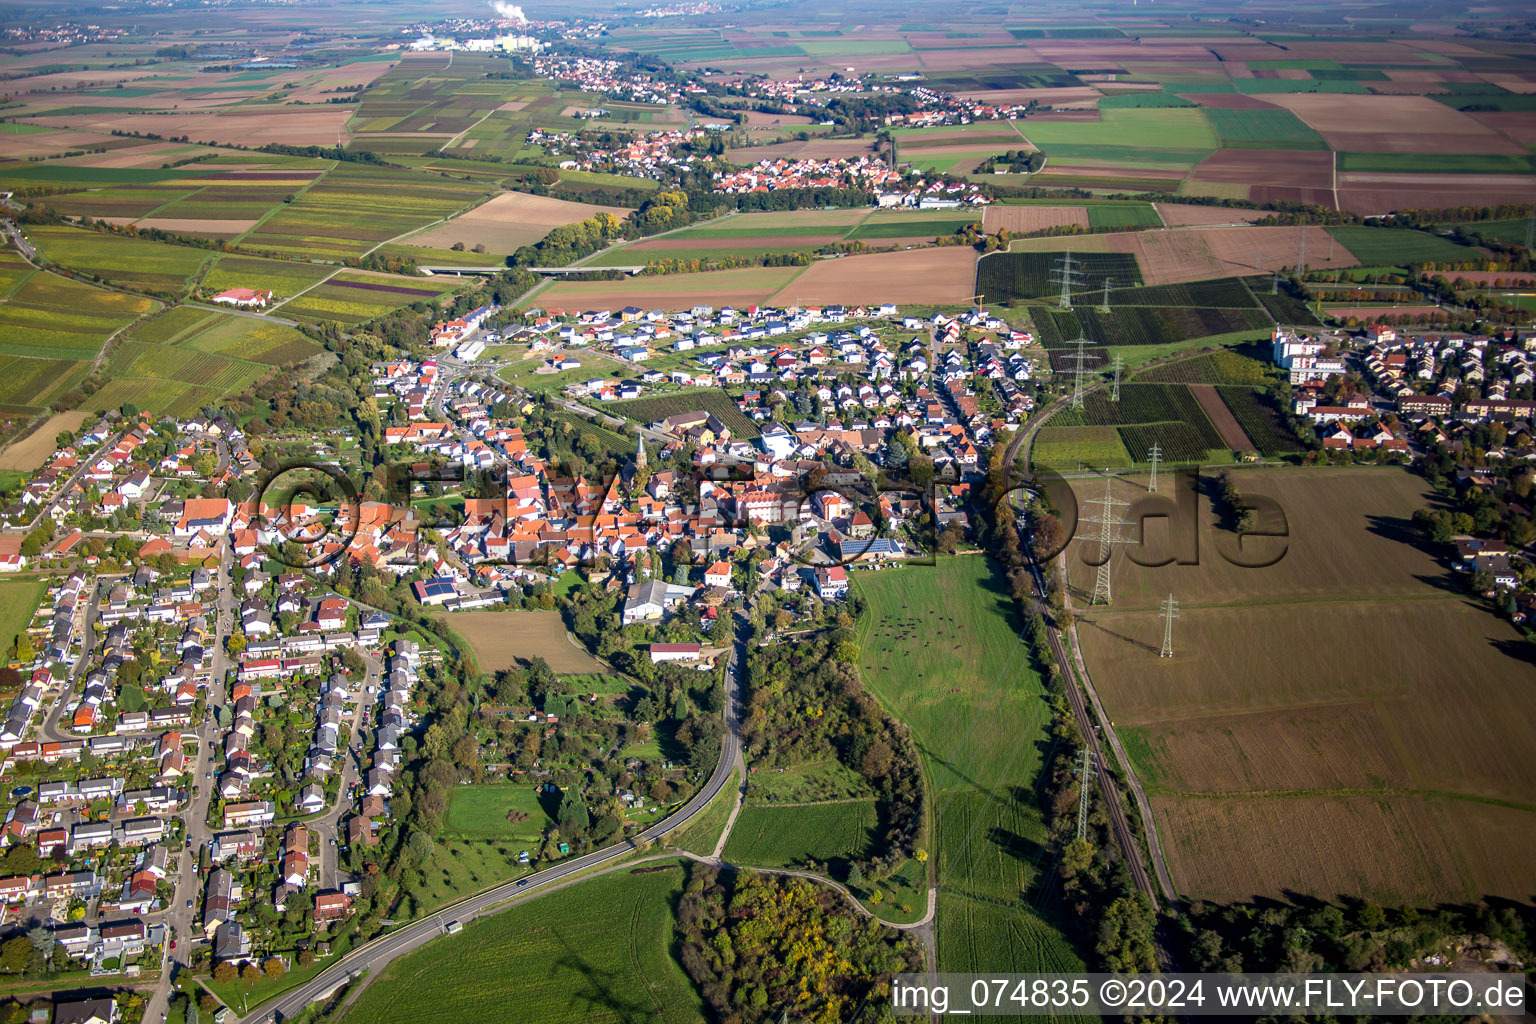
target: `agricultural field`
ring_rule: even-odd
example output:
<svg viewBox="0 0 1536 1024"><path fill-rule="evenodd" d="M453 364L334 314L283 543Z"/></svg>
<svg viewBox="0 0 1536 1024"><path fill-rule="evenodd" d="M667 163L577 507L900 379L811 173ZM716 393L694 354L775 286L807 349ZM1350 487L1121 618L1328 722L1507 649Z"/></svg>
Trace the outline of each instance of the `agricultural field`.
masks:
<svg viewBox="0 0 1536 1024"><path fill-rule="evenodd" d="M625 208L578 203L520 192L506 192L441 225L411 236L403 241L405 246L446 249L459 242L468 250L482 244L488 253L505 255L515 252L519 247L538 241L554 227L576 223L601 213L609 213L623 220L631 211ZM493 257L471 253L467 255L482 265L500 262Z"/></svg>
<svg viewBox="0 0 1536 1024"><path fill-rule="evenodd" d="M1289 110L1270 107L1266 109L1209 108L1205 113L1224 148L1235 149L1297 150L1324 150L1329 147L1320 135Z"/></svg>
<svg viewBox="0 0 1536 1024"><path fill-rule="evenodd" d="M46 272L17 269L5 286L8 294L0 304L0 415L31 416L82 381L106 340L158 305L150 299L100 289Z"/></svg>
<svg viewBox="0 0 1536 1024"><path fill-rule="evenodd" d="M488 783L454 787L446 818L446 830L467 839L508 839L534 843L541 839L545 828L555 823L546 806L548 798L541 799L533 783ZM522 817L516 822L509 820L509 815ZM557 797L553 806L559 807Z"/></svg>
<svg viewBox="0 0 1536 1024"><path fill-rule="evenodd" d="M1422 480L1402 469L1234 470L1240 492L1270 497L1283 512L1285 540L1244 544L1250 557L1284 548L1284 557L1264 569L1240 569L1218 553L1235 545L1202 500L1200 564L1147 568L1116 558L1113 606L1079 610L1078 636L1097 688L1149 790L1175 882L1186 897L1227 900L1297 893L1331 899L1343 892L1388 904L1475 900L1487 895L1523 899L1536 883L1536 867L1524 853L1536 836L1536 810L1528 799L1536 780L1536 760L1526 739L1535 721L1524 683L1531 662L1514 628L1464 597L1443 561L1421 547L1409 516L1431 501ZM1158 602L1172 590L1181 604L1173 659L1157 657ZM1167 535L1149 536L1148 562L1163 553ZM1339 671L1342 651L1370 672ZM1069 555L1073 581L1080 585L1088 571Z"/></svg>
<svg viewBox="0 0 1536 1024"><path fill-rule="evenodd" d="M925 750L933 818L931 860L938 884L937 940L940 971L1083 970L1082 962L1057 927L1049 877L1052 867L1036 847L1046 839L1035 787L1050 746L1042 685L1031 667L1015 605L988 559L950 557L937 565L852 574L854 589L868 604L856 627L863 682L896 717L908 725L919 748Z"/></svg>
<svg viewBox="0 0 1536 1024"><path fill-rule="evenodd" d="M735 401L721 389L691 389L680 393L605 404L605 411L628 418L645 425L682 413L700 411L711 413L732 431L732 436L751 439L759 436L760 432L755 423L743 414Z"/></svg>
<svg viewBox="0 0 1536 1024"><path fill-rule="evenodd" d="M58 433L65 430L75 431L90 418L89 414L75 409L55 414L40 424L24 437L11 441L0 452L0 471L8 473L31 473L42 467L55 450L55 439Z"/></svg>
<svg viewBox="0 0 1536 1024"><path fill-rule="evenodd" d="M1268 353L1259 346L1244 346L1240 348L1210 353L1148 369L1136 374L1134 379L1140 382L1263 386L1274 378L1274 365L1267 357Z"/></svg>
<svg viewBox="0 0 1536 1024"><path fill-rule="evenodd" d="M968 246L942 247L856 255L816 261L774 294L772 301L782 305L806 303L873 304L888 302L914 304L963 305L971 299L976 275L976 252Z"/></svg>
<svg viewBox="0 0 1536 1024"><path fill-rule="evenodd" d="M742 806L722 854L728 862L744 866L771 867L799 867L811 860L826 864L832 877L844 877L849 861L865 856L876 835L877 816L874 798L785 806L750 803Z"/></svg>
<svg viewBox="0 0 1536 1024"><path fill-rule="evenodd" d="M0 653L8 653L10 647L25 630L44 595L46 584L40 580L16 580L0 583L0 647L5 648Z"/></svg>
<svg viewBox="0 0 1536 1024"><path fill-rule="evenodd" d="M1031 445L1030 456L1034 464L1050 466L1059 470L1075 469L1079 466L1098 468L1122 467L1130 465L1132 460L1117 430L1109 426L1046 426L1039 431Z"/></svg>
<svg viewBox="0 0 1536 1024"><path fill-rule="evenodd" d="M1308 447L1285 419L1279 406L1277 396L1267 389L1232 385L1222 385L1216 387L1221 399L1256 449L1265 459L1304 450Z"/></svg>
<svg viewBox="0 0 1536 1024"><path fill-rule="evenodd" d="M1155 443L1162 447L1164 461L1198 463L1206 462L1213 451L1226 450L1230 462L1230 451L1187 385L1166 385L1131 382L1122 385L1120 402L1112 402L1106 389L1086 395L1082 411L1065 409L1052 418L1051 425L1059 427L1116 427L1125 447L1137 462L1146 462L1148 449Z"/></svg>
<svg viewBox="0 0 1536 1024"><path fill-rule="evenodd" d="M976 290L989 302L1005 302L1010 299L1043 299L1056 297L1060 291L1059 277L1054 272L1062 263L1067 251L1059 239L1050 239L1053 251L1027 252L1008 251L990 253L977 261ZM1096 251L1079 251L1072 249L1071 255L1078 282L1073 293L1091 293L1102 288L1107 278L1114 288L1139 285L1143 279L1134 255Z"/></svg>
<svg viewBox="0 0 1536 1024"><path fill-rule="evenodd" d="M440 616L471 650L481 672L492 672L535 657L542 657L554 672L561 674L606 674L610 669L590 655L570 637L558 612L528 611L467 611Z"/></svg>
<svg viewBox="0 0 1536 1024"><path fill-rule="evenodd" d="M1327 229L1330 234L1365 266L1389 266L1428 261L1460 261L1478 258L1482 251L1461 245L1446 238L1411 229L1340 226Z"/></svg>
<svg viewBox="0 0 1536 1024"><path fill-rule="evenodd" d="M729 305L740 306L765 303L807 268L802 267L737 269L662 276L640 276L617 281L555 281L536 293L538 304L547 309L617 309L629 304L648 309L686 309L698 303L718 308Z"/></svg>
<svg viewBox="0 0 1536 1024"><path fill-rule="evenodd" d="M331 268L305 263L229 255L218 256L201 283L200 292L209 297L231 288L250 288L254 290L271 290L279 300L289 297L315 284L332 272Z"/></svg>
<svg viewBox="0 0 1536 1024"><path fill-rule="evenodd" d="M212 255L209 251L100 232L65 227L36 226L29 228L28 237L46 259L68 269L110 283L138 290L165 293L179 293Z"/></svg>
<svg viewBox="0 0 1536 1024"><path fill-rule="evenodd" d="M623 870L556 891L467 925L462 933L437 940L387 966L342 1016L343 1024L359 1024L386 1019L404 1024L428 1024L448 1017L481 1018L544 1024L621 1024L642 1019L653 1024L694 1024L704 1016L699 998L671 952L675 925L673 907L683 888L684 870L680 865ZM464 983L471 978L517 978L517 999L512 1000L494 986Z"/></svg>
<svg viewBox="0 0 1536 1024"><path fill-rule="evenodd" d="M401 307L421 303L436 303L439 299L464 285L464 281L456 277L410 277L360 271L344 271L274 307L276 314L313 320L326 320L349 324L364 323Z"/></svg>

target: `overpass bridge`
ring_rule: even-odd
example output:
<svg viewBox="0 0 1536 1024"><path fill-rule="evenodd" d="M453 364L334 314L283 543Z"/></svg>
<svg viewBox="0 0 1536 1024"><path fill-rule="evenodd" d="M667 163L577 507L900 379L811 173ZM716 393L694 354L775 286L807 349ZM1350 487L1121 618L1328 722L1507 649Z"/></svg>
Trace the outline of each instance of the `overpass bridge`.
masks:
<svg viewBox="0 0 1536 1024"><path fill-rule="evenodd" d="M638 274L645 270L645 265L621 265L597 267L588 266L552 267L526 267L530 272L548 276L578 276L603 271L620 271L628 275ZM432 276L445 275L491 275L508 269L505 264L490 266L417 265L419 269Z"/></svg>

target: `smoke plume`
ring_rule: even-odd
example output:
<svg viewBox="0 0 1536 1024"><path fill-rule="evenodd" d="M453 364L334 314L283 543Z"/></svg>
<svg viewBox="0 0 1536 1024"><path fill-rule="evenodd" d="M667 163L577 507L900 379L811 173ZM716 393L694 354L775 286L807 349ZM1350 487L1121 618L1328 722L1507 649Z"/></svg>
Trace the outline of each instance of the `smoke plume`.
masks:
<svg viewBox="0 0 1536 1024"><path fill-rule="evenodd" d="M494 0L490 5L502 18L523 24L527 24L527 19L521 6L506 3L501 0Z"/></svg>

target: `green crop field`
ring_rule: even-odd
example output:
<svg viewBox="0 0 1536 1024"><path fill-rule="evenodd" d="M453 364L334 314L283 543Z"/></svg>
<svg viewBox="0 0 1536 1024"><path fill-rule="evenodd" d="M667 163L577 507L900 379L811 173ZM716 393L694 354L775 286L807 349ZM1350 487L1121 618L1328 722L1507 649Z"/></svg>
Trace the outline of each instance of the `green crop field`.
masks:
<svg viewBox="0 0 1536 1024"><path fill-rule="evenodd" d="M438 939L390 964L343 1015L342 1024L433 1024L445 1020L494 1020L503 1024L694 1024L704 1018L701 1002L671 952L675 925L673 908L684 884L683 868L673 865L625 871L586 881L466 925L462 933Z"/></svg>
<svg viewBox="0 0 1536 1024"><path fill-rule="evenodd" d="M1087 207L1090 227L1096 230L1117 230L1125 228L1150 227L1161 227L1163 223L1155 208L1148 203L1094 204Z"/></svg>
<svg viewBox="0 0 1536 1024"><path fill-rule="evenodd" d="M1122 442L1135 461L1144 461L1149 447L1155 443L1162 446L1165 462L1205 462L1210 452L1226 446L1186 385L1131 382L1122 385L1120 402L1111 402L1107 391L1101 390L1087 395L1082 411L1064 410L1051 419L1052 426L1069 427L1073 426L1114 427L1119 429Z"/></svg>
<svg viewBox="0 0 1536 1024"><path fill-rule="evenodd" d="M1342 172L1389 173L1421 173L1508 174L1525 175L1536 174L1536 155L1443 153L1369 153L1343 152L1338 155L1338 169ZM1450 203L1455 197L1448 197Z"/></svg>
<svg viewBox="0 0 1536 1024"><path fill-rule="evenodd" d="M221 316L221 314L192 306L175 306L136 325L130 334L133 339L149 343L169 342Z"/></svg>
<svg viewBox="0 0 1536 1024"><path fill-rule="evenodd" d="M738 438L755 438L761 433L755 423L743 414L733 399L723 390L706 389L690 389L686 392L612 403L605 406L606 410L647 425L674 415L697 411L711 412Z"/></svg>
<svg viewBox="0 0 1536 1024"><path fill-rule="evenodd" d="M1061 265L1066 252L1006 252L998 251L978 260L976 289L989 302L1002 302L1011 298L1038 299L1056 296L1061 288L1053 272ZM1107 277L1114 287L1141 285L1142 278L1135 256L1127 253L1072 253L1072 262L1078 282L1075 291L1091 293L1101 289Z"/></svg>
<svg viewBox="0 0 1536 1024"><path fill-rule="evenodd" d="M1038 432L1031 449L1031 459L1036 464L1051 466L1058 469L1076 469L1079 465L1096 468L1120 467L1129 465L1132 461L1116 428L1105 426L1074 426L1068 427L1046 426Z"/></svg>
<svg viewBox="0 0 1536 1024"><path fill-rule="evenodd" d="M1161 346L1195 339L1268 328L1271 320L1260 309L1158 306L1130 306L1115 304L1112 294L1110 312L1101 314L1096 306L1079 305L1069 312L1044 310L1034 318L1041 329L1041 342L1047 347L1070 345L1080 334L1092 344L1118 346ZM1053 324L1049 331L1043 326L1048 319Z"/></svg>
<svg viewBox="0 0 1536 1024"><path fill-rule="evenodd" d="M202 292L212 295L228 289L241 287L262 290L271 290L280 299L307 288L325 277L333 268L293 262L234 256L221 256L211 268L202 283Z"/></svg>
<svg viewBox="0 0 1536 1024"><path fill-rule="evenodd" d="M1205 111L1224 148L1280 150L1324 150L1329 148L1323 137L1290 111L1278 108L1266 109L1243 109L1211 108Z"/></svg>
<svg viewBox="0 0 1536 1024"><path fill-rule="evenodd" d="M535 843L553 822L533 785L522 783L490 783L454 787L446 819L446 829L467 838L511 838ZM519 813L528 816L515 824L508 820L508 813Z"/></svg>
<svg viewBox="0 0 1536 1024"><path fill-rule="evenodd" d="M919 237L927 238L953 234L967 225L980 222L981 212L931 216L919 213L897 219L881 220L870 219L859 225L847 236L848 240L874 240L890 238Z"/></svg>
<svg viewBox="0 0 1536 1024"><path fill-rule="evenodd" d="M1215 150L1221 145L1203 109L1196 108L1112 108L1101 111L1101 120L1096 122L1052 122L1029 120L1020 124L1030 143L1054 156L1054 146L1106 146L1132 149Z"/></svg>
<svg viewBox="0 0 1536 1024"><path fill-rule="evenodd" d="M1274 366L1263 357L1267 354L1257 345L1240 350L1225 350L1155 367L1136 374L1134 379L1139 382L1199 384L1231 384L1255 386L1263 385L1270 380Z"/></svg>
<svg viewBox="0 0 1536 1024"><path fill-rule="evenodd" d="M65 227L46 226L29 228L29 238L47 259L60 265L123 286L154 291L179 291L211 256L208 251L112 234Z"/></svg>
<svg viewBox="0 0 1536 1024"><path fill-rule="evenodd" d="M1292 429L1281 413L1274 393L1259 388L1233 385L1222 385L1217 388L1221 398L1262 456L1267 458L1303 450L1307 447Z"/></svg>
<svg viewBox="0 0 1536 1024"><path fill-rule="evenodd" d="M1050 742L1043 688L1030 663L1016 607L995 567L985 558L947 558L937 565L852 574L854 589L868 604L856 627L861 652L860 671L866 687L911 728L915 742L925 753L934 821L931 854L939 888L936 930L940 971L1082 971L1084 965L1057 927L1050 877L1053 865L1040 849L1047 839L1036 788Z"/></svg>
<svg viewBox="0 0 1536 1024"><path fill-rule="evenodd" d="M1377 228L1361 226L1339 226L1326 228L1330 234L1367 266L1392 266L1427 261L1458 261L1478 258L1482 251L1460 245L1446 238L1406 228Z"/></svg>
<svg viewBox="0 0 1536 1024"><path fill-rule="evenodd" d="M800 867L810 860L827 864L833 877L844 877L848 861L866 856L875 836L877 820L875 801L871 798L792 806L749 804L741 809L723 852L725 859L734 864L763 867Z"/></svg>
<svg viewBox="0 0 1536 1024"><path fill-rule="evenodd" d="M1203 281L1122 289L1116 288L1111 291L1111 302L1115 305L1163 307L1168 306L1197 306L1236 309L1257 309L1258 305L1256 298L1240 279L1232 278L1220 278Z"/></svg>

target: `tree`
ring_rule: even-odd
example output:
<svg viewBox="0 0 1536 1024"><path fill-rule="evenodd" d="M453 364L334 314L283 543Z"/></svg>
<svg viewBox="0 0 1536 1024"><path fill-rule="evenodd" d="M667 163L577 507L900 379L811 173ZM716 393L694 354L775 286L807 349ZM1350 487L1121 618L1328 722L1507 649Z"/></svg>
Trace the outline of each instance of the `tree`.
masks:
<svg viewBox="0 0 1536 1024"><path fill-rule="evenodd" d="M863 873L858 863L854 862L850 866L847 878L847 883L849 887L856 888L862 886L864 882L864 878Z"/></svg>
<svg viewBox="0 0 1536 1024"><path fill-rule="evenodd" d="M285 975L287 970L286 965L281 958L275 956L266 960L263 964L263 970L267 977L272 979L276 979Z"/></svg>
<svg viewBox="0 0 1536 1024"><path fill-rule="evenodd" d="M0 969L8 973L20 973L26 970L35 951L31 942L25 936L15 936L0 944Z"/></svg>
<svg viewBox="0 0 1536 1024"><path fill-rule="evenodd" d="M253 963L247 963L241 969L240 973L241 979L247 983L253 983L259 980L262 976L262 970Z"/></svg>
<svg viewBox="0 0 1536 1024"><path fill-rule="evenodd" d="M1064 847L1059 868L1063 880L1070 880L1091 866L1094 854L1093 848L1086 839L1074 838Z"/></svg>
<svg viewBox="0 0 1536 1024"><path fill-rule="evenodd" d="M590 815L584 800L577 786L571 785L565 789L557 814L557 821L562 830L585 829L590 826Z"/></svg>

